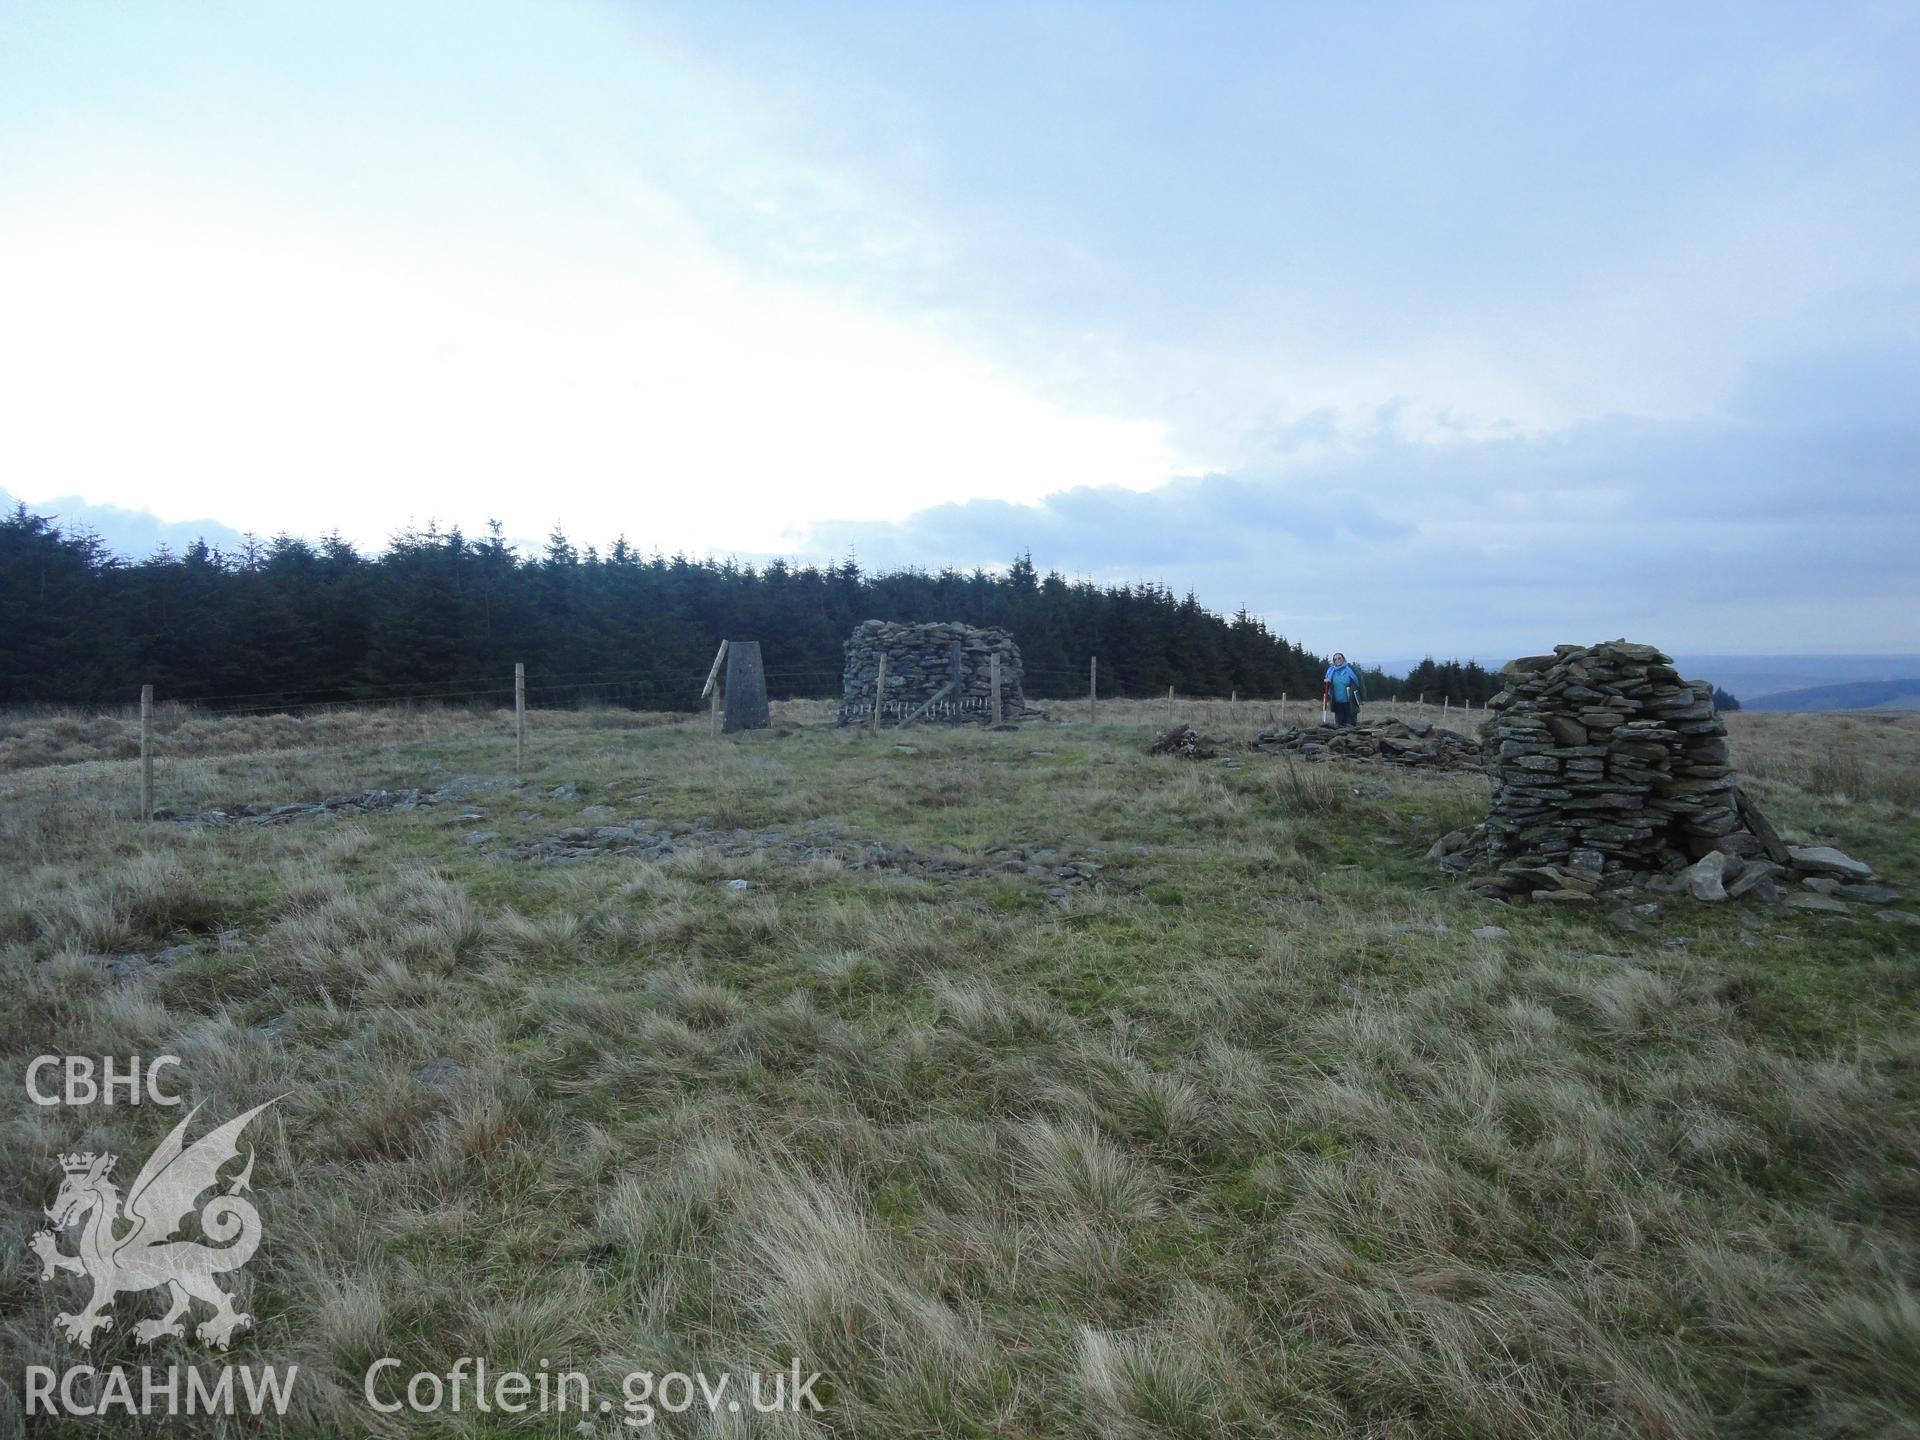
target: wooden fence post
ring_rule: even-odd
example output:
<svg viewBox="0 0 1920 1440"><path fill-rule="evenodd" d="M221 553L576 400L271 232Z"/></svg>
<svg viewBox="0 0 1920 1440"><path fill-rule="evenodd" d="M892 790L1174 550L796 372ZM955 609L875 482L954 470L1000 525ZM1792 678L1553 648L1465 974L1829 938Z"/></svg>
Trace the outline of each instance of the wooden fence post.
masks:
<svg viewBox="0 0 1920 1440"><path fill-rule="evenodd" d="M710 733L717 738L721 732L721 680L722 666L727 654L729 642L723 639L720 643L701 694L701 698L710 698Z"/></svg>
<svg viewBox="0 0 1920 1440"><path fill-rule="evenodd" d="M516 739L516 780L524 773L525 734L526 730L525 701L525 668L523 662L515 662L514 673L515 731Z"/></svg>
<svg viewBox="0 0 1920 1440"><path fill-rule="evenodd" d="M154 687L150 684L143 684L140 696L139 749L141 778L140 817L143 822L152 821L154 808L154 772L150 735Z"/></svg>
<svg viewBox="0 0 1920 1440"><path fill-rule="evenodd" d="M1091 656L1090 661L1089 709L1089 725L1096 723L1097 711L1097 656Z"/></svg>
<svg viewBox="0 0 1920 1440"><path fill-rule="evenodd" d="M878 657L874 706L871 718L871 733L877 737L880 729L881 713L885 698L886 676L886 656L883 650Z"/></svg>
<svg viewBox="0 0 1920 1440"><path fill-rule="evenodd" d="M1167 707L1166 716L1168 727L1172 726L1174 718L1174 686L1169 685L1167 693Z"/></svg>
<svg viewBox="0 0 1920 1440"><path fill-rule="evenodd" d="M1000 655L997 650L990 654L991 720L996 728L1003 723L1001 664Z"/></svg>

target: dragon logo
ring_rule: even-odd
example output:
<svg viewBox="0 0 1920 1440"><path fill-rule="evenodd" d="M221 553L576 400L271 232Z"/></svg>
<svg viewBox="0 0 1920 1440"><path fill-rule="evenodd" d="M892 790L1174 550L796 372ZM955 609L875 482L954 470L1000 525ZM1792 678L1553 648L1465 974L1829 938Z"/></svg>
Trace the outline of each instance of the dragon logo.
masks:
<svg viewBox="0 0 1920 1440"><path fill-rule="evenodd" d="M45 1212L52 1226L35 1235L32 1245L43 1266L43 1283L63 1271L91 1278L94 1288L87 1306L77 1314L59 1313L55 1329L83 1346L90 1346L96 1331L111 1328L114 1319L108 1312L117 1294L167 1286L171 1300L165 1315L136 1325L138 1340L149 1344L163 1336L183 1337L192 1299L214 1307L214 1314L196 1323L200 1341L225 1350L235 1329L252 1325L252 1316L235 1310L232 1297L215 1283L215 1276L242 1267L257 1250L261 1233L259 1214L244 1194L249 1188L254 1155L250 1149L243 1169L198 1210L199 1231L212 1243L173 1238L204 1192L219 1185L219 1170L240 1155L236 1142L247 1123L276 1101L269 1100L187 1145L184 1136L199 1106L189 1112L150 1156L124 1197L110 1178L117 1159L112 1153L73 1153L59 1157L64 1179L53 1204ZM77 1253L61 1253L58 1236L79 1226Z"/></svg>

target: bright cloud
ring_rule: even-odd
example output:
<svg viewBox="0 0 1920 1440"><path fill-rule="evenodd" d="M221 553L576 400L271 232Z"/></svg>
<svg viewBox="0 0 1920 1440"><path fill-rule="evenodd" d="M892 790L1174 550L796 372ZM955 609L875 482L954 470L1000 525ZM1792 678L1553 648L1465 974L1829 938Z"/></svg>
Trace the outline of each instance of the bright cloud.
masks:
<svg viewBox="0 0 1920 1440"><path fill-rule="evenodd" d="M365 542L431 519L536 539L557 522L579 541L823 559L854 543L871 562L992 564L1029 545L1043 565L1195 585L1210 605L1247 604L1309 643L1415 650L1398 636L1417 615L1433 648L1521 649L1517 627L1584 636L1635 627L1696 649L1903 647L1914 590L1885 547L1911 530L1912 429L1920 371L1918 23L1886 6L1552 9L1504 3L1359 9L1252 6L663 6L595 0L348 0L322 7L267 2L237 8L17 5L0 22L0 477L29 501L62 494L259 531L337 529Z"/></svg>

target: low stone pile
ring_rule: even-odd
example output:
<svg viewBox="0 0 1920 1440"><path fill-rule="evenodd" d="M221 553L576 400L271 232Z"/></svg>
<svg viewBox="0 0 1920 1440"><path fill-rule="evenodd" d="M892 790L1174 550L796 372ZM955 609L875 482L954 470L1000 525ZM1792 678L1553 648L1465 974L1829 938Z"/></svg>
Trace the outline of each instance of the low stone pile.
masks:
<svg viewBox="0 0 1920 1440"><path fill-rule="evenodd" d="M1155 755L1170 755L1180 758L1199 760L1214 758L1216 753L1211 744L1204 740L1189 724L1180 724L1156 736L1149 747L1149 753Z"/></svg>
<svg viewBox="0 0 1920 1440"><path fill-rule="evenodd" d="M1451 770L1481 770L1485 763L1482 745L1478 741L1428 722L1385 719L1346 727L1315 726L1261 729L1251 743L1256 750L1290 755L1301 760L1371 759L1393 764Z"/></svg>
<svg viewBox="0 0 1920 1440"><path fill-rule="evenodd" d="M999 628L980 629L956 623L915 624L870 620L856 627L846 642L840 724L859 723L872 715L882 655L885 659L885 693L880 714L883 725L907 721L992 722L992 660L998 655L1003 720L1016 721L1027 711L1022 686L1024 672L1019 649L1008 632Z"/></svg>

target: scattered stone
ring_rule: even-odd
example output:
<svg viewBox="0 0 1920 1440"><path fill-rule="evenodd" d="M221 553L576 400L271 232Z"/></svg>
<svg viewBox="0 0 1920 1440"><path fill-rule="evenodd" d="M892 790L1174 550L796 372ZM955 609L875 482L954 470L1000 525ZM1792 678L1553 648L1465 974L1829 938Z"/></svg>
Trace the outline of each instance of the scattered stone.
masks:
<svg viewBox="0 0 1920 1440"><path fill-rule="evenodd" d="M1889 904L1901 899L1904 893L1889 886L1874 884L1840 884L1834 894L1847 899L1877 905Z"/></svg>
<svg viewBox="0 0 1920 1440"><path fill-rule="evenodd" d="M1770 904L1778 898L1777 880L1786 874L1784 868L1770 861L1756 858L1744 861L1743 867L1734 881L1727 886L1727 896L1736 899L1750 897Z"/></svg>
<svg viewBox="0 0 1920 1440"><path fill-rule="evenodd" d="M752 889L751 882L743 878L734 878L725 881L725 888L736 893L746 893Z"/></svg>
<svg viewBox="0 0 1920 1440"><path fill-rule="evenodd" d="M415 1079L422 1084L435 1085L443 1083L457 1075L461 1068L459 1062L449 1056L437 1057L415 1072Z"/></svg>
<svg viewBox="0 0 1920 1440"><path fill-rule="evenodd" d="M554 787L547 792L551 798L566 800L578 799L579 793L577 784L570 781Z"/></svg>
<svg viewBox="0 0 1920 1440"><path fill-rule="evenodd" d="M1870 866L1847 855L1835 848L1827 846L1788 847L1791 866L1797 871L1818 875L1828 875L1854 881L1870 880L1874 873Z"/></svg>
<svg viewBox="0 0 1920 1440"><path fill-rule="evenodd" d="M911 745L903 744L898 744L893 748L899 753L911 756L921 754L920 748Z"/></svg>
<svg viewBox="0 0 1920 1440"><path fill-rule="evenodd" d="M1715 850L1681 872L1688 893L1696 899L1710 903L1722 901L1728 897L1723 880L1730 857L1726 852Z"/></svg>
<svg viewBox="0 0 1920 1440"><path fill-rule="evenodd" d="M1345 727L1313 726L1261 729L1253 739L1252 748L1263 753L1286 753L1308 761L1347 760L1374 760L1401 766L1478 772L1485 765L1481 744L1455 732L1423 723L1388 719Z"/></svg>
<svg viewBox="0 0 1920 1440"><path fill-rule="evenodd" d="M500 832L481 830L468 832L463 839L463 843L469 846L477 846L489 843L500 838Z"/></svg>
<svg viewBox="0 0 1920 1440"><path fill-rule="evenodd" d="M1187 759L1212 759L1216 753L1189 724L1180 724L1156 736L1150 744L1148 753L1155 755L1170 755Z"/></svg>
<svg viewBox="0 0 1920 1440"><path fill-rule="evenodd" d="M1791 908L1846 915L1851 912L1846 903L1833 897L1804 891L1799 891L1786 896L1785 904Z"/></svg>
<svg viewBox="0 0 1920 1440"><path fill-rule="evenodd" d="M583 818L604 816L614 813L613 807L606 804L591 804L582 808L578 813Z"/></svg>
<svg viewBox="0 0 1920 1440"><path fill-rule="evenodd" d="M1874 912L1874 918L1879 921L1910 926L1920 926L1920 915L1904 911L1883 909Z"/></svg>
<svg viewBox="0 0 1920 1440"><path fill-rule="evenodd" d="M356 793L329 795L319 800L270 805L258 802L240 803L179 816L172 822L187 828L274 825L346 815L360 815L391 811L407 811L463 801L479 790L510 788L513 782L466 775L431 792L416 788L393 790L379 788ZM483 820L484 811L464 807L456 823Z"/></svg>
<svg viewBox="0 0 1920 1440"><path fill-rule="evenodd" d="M1393 796L1393 788L1381 779L1366 779L1352 787L1352 793L1359 798L1384 799ZM1423 817L1411 817L1417 820Z"/></svg>
<svg viewBox="0 0 1920 1440"><path fill-rule="evenodd" d="M1503 939L1509 937L1510 931L1503 927L1490 924L1474 928L1471 932L1472 936L1477 939L1491 941Z"/></svg>
<svg viewBox="0 0 1920 1440"><path fill-rule="evenodd" d="M115 955L89 955L82 957L86 962L102 969L112 978L118 980L137 979L147 973L151 963L146 955L138 953L128 953Z"/></svg>
<svg viewBox="0 0 1920 1440"><path fill-rule="evenodd" d="M242 932L236 929L219 931L214 938L217 949L223 953L232 953L245 950L248 945Z"/></svg>

